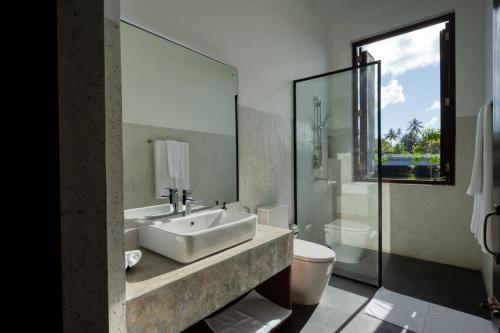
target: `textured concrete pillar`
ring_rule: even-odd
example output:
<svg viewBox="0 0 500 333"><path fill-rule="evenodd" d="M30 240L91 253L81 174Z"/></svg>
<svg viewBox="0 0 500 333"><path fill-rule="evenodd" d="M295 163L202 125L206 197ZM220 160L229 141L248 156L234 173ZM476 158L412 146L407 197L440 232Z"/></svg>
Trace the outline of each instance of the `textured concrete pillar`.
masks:
<svg viewBox="0 0 500 333"><path fill-rule="evenodd" d="M63 302L63 323L65 332L125 332L125 278L123 254L122 154L121 143L121 94L119 28L119 0L92 0L70 1L58 0L58 69L59 103L60 159L62 272Z"/></svg>

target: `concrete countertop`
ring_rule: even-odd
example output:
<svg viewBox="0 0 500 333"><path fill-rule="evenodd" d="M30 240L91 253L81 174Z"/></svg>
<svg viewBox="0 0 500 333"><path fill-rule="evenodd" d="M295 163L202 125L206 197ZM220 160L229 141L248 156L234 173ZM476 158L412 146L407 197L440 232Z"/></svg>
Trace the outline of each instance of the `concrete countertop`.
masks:
<svg viewBox="0 0 500 333"><path fill-rule="evenodd" d="M169 332L178 332L197 322L258 285L291 264L293 253L293 244L292 235L289 230L258 224L254 239L235 246L189 264L182 264L143 248L142 261L126 273L127 326L129 332L140 332L154 330Z"/></svg>

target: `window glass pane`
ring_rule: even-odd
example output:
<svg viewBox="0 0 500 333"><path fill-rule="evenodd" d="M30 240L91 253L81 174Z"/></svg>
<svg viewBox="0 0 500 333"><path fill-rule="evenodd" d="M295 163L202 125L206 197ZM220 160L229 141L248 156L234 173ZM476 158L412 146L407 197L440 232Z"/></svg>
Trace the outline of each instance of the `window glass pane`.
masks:
<svg viewBox="0 0 500 333"><path fill-rule="evenodd" d="M445 29L445 22L437 24L361 46L361 50L366 51L375 60L381 60L381 102L382 152L383 178L413 180L441 180L441 153L440 149L441 131L441 109L440 56L440 31Z"/></svg>

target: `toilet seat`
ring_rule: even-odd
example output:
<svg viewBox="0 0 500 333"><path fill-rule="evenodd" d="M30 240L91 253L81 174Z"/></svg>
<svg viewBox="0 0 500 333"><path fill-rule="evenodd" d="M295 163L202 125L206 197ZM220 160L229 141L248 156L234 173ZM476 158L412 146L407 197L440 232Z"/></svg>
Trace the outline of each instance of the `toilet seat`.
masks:
<svg viewBox="0 0 500 333"><path fill-rule="evenodd" d="M335 252L327 247L314 243L303 240L298 239L294 239L293 246L293 254L294 260L299 260L309 262L321 263L330 262L335 260Z"/></svg>

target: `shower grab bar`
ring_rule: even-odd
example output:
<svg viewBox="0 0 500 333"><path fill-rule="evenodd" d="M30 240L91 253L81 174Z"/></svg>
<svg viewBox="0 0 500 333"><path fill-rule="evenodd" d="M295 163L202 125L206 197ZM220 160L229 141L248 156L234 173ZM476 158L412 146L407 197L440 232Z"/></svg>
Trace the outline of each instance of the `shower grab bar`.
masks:
<svg viewBox="0 0 500 333"><path fill-rule="evenodd" d="M327 178L321 177L316 177L315 176L314 181L324 181L335 182L337 181L333 181Z"/></svg>

